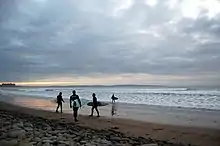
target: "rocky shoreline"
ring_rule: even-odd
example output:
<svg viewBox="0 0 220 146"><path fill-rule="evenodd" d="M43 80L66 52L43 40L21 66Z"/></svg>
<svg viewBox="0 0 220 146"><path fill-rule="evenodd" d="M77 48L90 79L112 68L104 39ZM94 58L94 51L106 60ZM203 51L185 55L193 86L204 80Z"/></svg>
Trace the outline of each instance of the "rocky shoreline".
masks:
<svg viewBox="0 0 220 146"><path fill-rule="evenodd" d="M117 146L141 146L139 145L146 146L185 146L182 144L175 144L169 143L165 141L154 140L150 138L147 139L142 137L135 137L127 136L121 133L116 131L117 127L112 128L108 129L99 130L86 127L80 126L75 123L68 123L61 120L52 120L20 113L10 111L6 111L0 110L0 146L108 146L112 145Z"/></svg>

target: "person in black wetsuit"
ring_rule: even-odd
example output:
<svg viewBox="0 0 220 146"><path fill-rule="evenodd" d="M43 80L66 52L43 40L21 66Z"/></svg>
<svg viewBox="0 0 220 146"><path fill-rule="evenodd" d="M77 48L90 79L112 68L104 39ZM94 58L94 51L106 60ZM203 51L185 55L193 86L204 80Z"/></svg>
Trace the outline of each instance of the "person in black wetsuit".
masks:
<svg viewBox="0 0 220 146"><path fill-rule="evenodd" d="M116 96L115 98L114 93L111 98L112 99L112 103L115 103L115 100Z"/></svg>
<svg viewBox="0 0 220 146"><path fill-rule="evenodd" d="M78 95L77 95L75 90L73 90L72 93L73 93L70 97L70 108L73 108L73 114L75 122L79 121L77 120L78 110L80 106L81 108L81 101ZM79 104L76 103L77 101L78 103Z"/></svg>
<svg viewBox="0 0 220 146"><path fill-rule="evenodd" d="M56 110L57 114L58 112L59 106L61 110L61 114L62 112L62 102L64 102L63 98L62 97L62 93L61 91L57 97L57 105L58 103Z"/></svg>
<svg viewBox="0 0 220 146"><path fill-rule="evenodd" d="M91 111L91 115L89 116L93 116L93 113L94 109L95 109L97 113L97 117L100 117L99 112L97 106L98 108L98 104L97 99L95 93L92 94L93 100L93 105Z"/></svg>

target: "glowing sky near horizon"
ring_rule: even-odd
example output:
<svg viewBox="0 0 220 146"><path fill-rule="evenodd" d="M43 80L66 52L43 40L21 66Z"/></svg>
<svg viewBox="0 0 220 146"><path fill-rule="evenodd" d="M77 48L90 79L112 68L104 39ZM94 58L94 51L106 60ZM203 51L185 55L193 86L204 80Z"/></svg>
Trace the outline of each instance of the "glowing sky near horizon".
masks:
<svg viewBox="0 0 220 146"><path fill-rule="evenodd" d="M75 84L151 84L176 85L220 85L220 0L107 0L67 0L63 1L59 0L1 0L0 6L0 82L15 82L22 85L51 85L60 84L64 85Z"/></svg>

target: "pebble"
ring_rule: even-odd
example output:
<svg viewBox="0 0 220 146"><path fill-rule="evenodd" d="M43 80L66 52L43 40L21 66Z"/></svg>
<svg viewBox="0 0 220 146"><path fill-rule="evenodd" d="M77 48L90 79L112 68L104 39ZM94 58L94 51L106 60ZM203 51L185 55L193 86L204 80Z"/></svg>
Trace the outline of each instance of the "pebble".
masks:
<svg viewBox="0 0 220 146"><path fill-rule="evenodd" d="M31 127L32 129L33 125L34 124L28 123L24 123L24 126L27 127Z"/></svg>
<svg viewBox="0 0 220 146"><path fill-rule="evenodd" d="M45 139L47 140L43 140L43 143L53 143L53 141L49 139Z"/></svg>
<svg viewBox="0 0 220 146"><path fill-rule="evenodd" d="M145 145L140 145L143 146L158 146L158 144L143 144Z"/></svg>
<svg viewBox="0 0 220 146"><path fill-rule="evenodd" d="M132 136L130 137L123 134L115 131L111 129L118 129L118 127L114 127L109 129L102 130L98 130L77 126L79 125L64 123L60 124L59 121L53 120L46 120L42 118L34 117L29 118L26 114L25 118L21 115L11 116L7 113L3 113L0 110L0 119L4 125L3 129L0 130L2 133L0 136L0 146L18 146L19 143L21 144L19 146L50 146L54 145L61 146L95 146L99 145L104 146L112 146L110 145L119 146L128 146L132 145L147 146L159 146L159 145L155 143L150 138L148 139L137 137ZM167 142L166 145L160 143L160 146L181 146L183 145L171 144ZM27 143L22 143L23 140L27 141ZM145 143L153 143L151 144L143 144ZM21 142L18 143L18 139Z"/></svg>
<svg viewBox="0 0 220 146"><path fill-rule="evenodd" d="M36 146L42 146L42 142L38 142Z"/></svg>
<svg viewBox="0 0 220 146"><path fill-rule="evenodd" d="M58 146L68 146L65 144L58 144Z"/></svg>
<svg viewBox="0 0 220 146"><path fill-rule="evenodd" d="M15 139L13 140L1 140L0 142L0 146L14 146L18 145L18 141Z"/></svg>
<svg viewBox="0 0 220 146"><path fill-rule="evenodd" d="M50 143L46 143L44 144L42 145L44 146L51 146Z"/></svg>
<svg viewBox="0 0 220 146"><path fill-rule="evenodd" d="M71 143L68 141L59 141L60 145L61 144L69 145Z"/></svg>
<svg viewBox="0 0 220 146"><path fill-rule="evenodd" d="M31 145L36 145L38 143L36 142L30 142Z"/></svg>
<svg viewBox="0 0 220 146"><path fill-rule="evenodd" d="M113 141L121 141L121 138L119 137L110 137L110 140Z"/></svg>
<svg viewBox="0 0 220 146"><path fill-rule="evenodd" d="M34 137L36 138L34 139L36 142L40 142L42 140L38 137Z"/></svg>
<svg viewBox="0 0 220 146"><path fill-rule="evenodd" d="M20 145L18 146L33 146L34 144L27 142L29 143L20 143Z"/></svg>
<svg viewBox="0 0 220 146"><path fill-rule="evenodd" d="M14 131L10 131L8 134L8 137L13 138L24 138L25 136L25 131L23 130L13 130Z"/></svg>

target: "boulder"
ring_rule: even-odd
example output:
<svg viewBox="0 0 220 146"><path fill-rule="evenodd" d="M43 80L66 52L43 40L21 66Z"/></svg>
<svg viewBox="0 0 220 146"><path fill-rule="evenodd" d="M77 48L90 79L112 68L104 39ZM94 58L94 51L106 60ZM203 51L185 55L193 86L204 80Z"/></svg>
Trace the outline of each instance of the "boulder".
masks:
<svg viewBox="0 0 220 146"><path fill-rule="evenodd" d="M152 144L145 144L140 146L158 146L158 144L154 144L156 143Z"/></svg>
<svg viewBox="0 0 220 146"><path fill-rule="evenodd" d="M8 133L8 137L13 138L23 138L21 139L25 138L25 131L23 130L13 130Z"/></svg>
<svg viewBox="0 0 220 146"><path fill-rule="evenodd" d="M1 140L0 142L0 146L17 146L18 145L18 141L16 140Z"/></svg>

